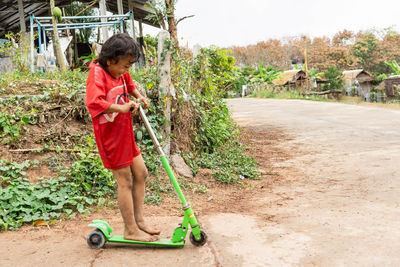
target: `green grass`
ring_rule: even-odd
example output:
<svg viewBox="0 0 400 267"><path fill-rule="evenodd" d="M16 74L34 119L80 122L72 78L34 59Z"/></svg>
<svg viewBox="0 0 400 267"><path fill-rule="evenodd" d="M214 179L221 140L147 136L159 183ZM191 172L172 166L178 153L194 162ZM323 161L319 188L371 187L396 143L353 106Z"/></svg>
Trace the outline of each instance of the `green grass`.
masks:
<svg viewBox="0 0 400 267"><path fill-rule="evenodd" d="M283 91L285 90L277 91L273 91L266 89L265 90L261 90L254 93L250 95L251 97L264 98L285 99L298 99L303 100L322 101L327 101L325 102L333 101L337 101L335 100L330 99L324 98L326 97L311 95L313 96L306 96L297 91Z"/></svg>
<svg viewBox="0 0 400 267"><path fill-rule="evenodd" d="M396 109L400 109L400 102L397 100L392 100L384 103L378 102L366 102L362 101L360 97L354 96L356 97L343 96L339 99L329 99L324 96L303 96L300 92L296 91L273 91L270 89L263 89L265 90L260 90L251 94L250 97L262 98L283 99L294 99L315 101L324 102L331 102L347 104L354 105L371 106L383 108Z"/></svg>

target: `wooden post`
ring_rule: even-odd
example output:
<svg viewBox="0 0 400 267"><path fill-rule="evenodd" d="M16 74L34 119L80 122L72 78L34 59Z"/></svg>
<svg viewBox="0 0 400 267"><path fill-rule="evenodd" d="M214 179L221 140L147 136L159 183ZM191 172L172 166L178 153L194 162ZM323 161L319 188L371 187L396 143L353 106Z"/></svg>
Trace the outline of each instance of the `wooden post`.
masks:
<svg viewBox="0 0 400 267"><path fill-rule="evenodd" d="M145 56L143 50L144 41L143 38L143 32L142 21L140 18L139 23L139 37L140 53L141 51L140 55L138 63L139 63L139 67L144 67L145 65Z"/></svg>
<svg viewBox="0 0 400 267"><path fill-rule="evenodd" d="M164 104L163 110L165 118L165 122L163 126L163 133L165 144L163 147L164 152L168 158L170 154L171 142L170 138L171 130L171 101L172 97L171 92L171 84L170 67L171 53L169 49L165 48L165 42L170 41L170 35L168 31L163 30L158 33L158 74L160 78L159 93L159 98Z"/></svg>
<svg viewBox="0 0 400 267"><path fill-rule="evenodd" d="M25 19L24 11L23 0L18 0L18 8L20 24L21 32L26 32L26 28Z"/></svg>
<svg viewBox="0 0 400 267"><path fill-rule="evenodd" d="M34 71L34 35L33 31L34 23L33 14L31 14L30 17L30 51L31 57L30 55L31 63L30 61L31 69L32 74Z"/></svg>
<svg viewBox="0 0 400 267"><path fill-rule="evenodd" d="M132 13L132 22L131 20L132 26L132 38L136 40L135 25L134 20L133 5L132 0L128 0L128 3L129 11L133 12Z"/></svg>
<svg viewBox="0 0 400 267"><path fill-rule="evenodd" d="M100 16L105 16L106 14L106 0L100 0L99 7L100 12ZM107 26L102 26L101 29L102 35L100 39L100 40L104 42L108 39L109 35L108 34L108 30ZM101 18L101 22L107 22L107 19L105 18Z"/></svg>
<svg viewBox="0 0 400 267"><path fill-rule="evenodd" d="M123 14L123 5L122 0L117 0L118 14Z"/></svg>
<svg viewBox="0 0 400 267"><path fill-rule="evenodd" d="M143 37L143 32L142 19L140 19L139 22L139 37Z"/></svg>
<svg viewBox="0 0 400 267"><path fill-rule="evenodd" d="M72 44L73 42L73 62L75 63L73 63L76 67L78 64L77 65L78 61L78 48L77 41L76 30L74 29L72 29L72 33L73 39Z"/></svg>

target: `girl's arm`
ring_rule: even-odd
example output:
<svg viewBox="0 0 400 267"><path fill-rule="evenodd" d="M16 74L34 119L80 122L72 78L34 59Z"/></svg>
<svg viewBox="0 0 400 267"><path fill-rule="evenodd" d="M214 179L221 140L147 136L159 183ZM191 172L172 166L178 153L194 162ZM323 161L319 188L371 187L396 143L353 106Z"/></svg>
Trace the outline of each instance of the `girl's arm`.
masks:
<svg viewBox="0 0 400 267"><path fill-rule="evenodd" d="M112 113L116 112L121 113L127 113L131 111L131 108L133 108L132 113L135 113L138 108L138 105L134 102L130 101L130 102L121 105L119 104L111 104L109 108L104 111L104 113Z"/></svg>

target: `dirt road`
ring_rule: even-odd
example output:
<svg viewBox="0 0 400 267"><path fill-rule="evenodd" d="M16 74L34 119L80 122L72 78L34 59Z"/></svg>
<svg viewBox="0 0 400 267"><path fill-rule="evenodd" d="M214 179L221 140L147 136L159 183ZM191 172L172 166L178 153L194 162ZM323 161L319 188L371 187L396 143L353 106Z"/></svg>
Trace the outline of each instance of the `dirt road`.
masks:
<svg viewBox="0 0 400 267"><path fill-rule="evenodd" d="M292 141L281 143L289 150L301 150L299 154L290 160L283 162L276 162L276 166L283 166L298 170L300 177L290 177L290 173L286 178L294 182L273 188L273 194L285 194L288 200L286 204L271 210L277 219L276 224L267 224L261 229L264 237L262 258L270 265L362 266L400 266L400 111L342 104L286 100L237 99L229 101L235 119L244 127L253 127L259 130L278 127L293 137ZM260 203L270 201L267 195L264 199L256 200Z"/></svg>
<svg viewBox="0 0 400 267"><path fill-rule="evenodd" d="M189 195L195 211L199 211L199 220L211 240L203 247L194 247L188 242L183 249L162 249L108 245L105 249L93 250L86 245L85 237L91 229L85 225L92 219L99 218L108 220L114 228L114 232L121 233L122 227L120 216L116 210L107 210L64 222L60 222L50 228L25 226L18 232L0 233L0 266L219 266L296 266L300 265L333 266L400 266L400 111L339 104L289 100L233 99L228 101L234 118L244 130L244 137L250 146L250 151L261 163L260 168L265 171L261 181L245 183L244 188L221 187L213 189L205 196ZM179 213L179 204L172 208L160 207L146 207L149 221L154 222L167 236L181 219L170 213Z"/></svg>

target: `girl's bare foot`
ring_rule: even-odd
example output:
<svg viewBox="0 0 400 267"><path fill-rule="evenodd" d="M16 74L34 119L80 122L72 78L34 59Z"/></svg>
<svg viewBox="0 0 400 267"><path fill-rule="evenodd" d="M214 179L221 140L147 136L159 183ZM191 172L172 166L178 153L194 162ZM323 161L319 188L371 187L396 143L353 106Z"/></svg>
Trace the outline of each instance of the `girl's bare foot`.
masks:
<svg viewBox="0 0 400 267"><path fill-rule="evenodd" d="M132 232L130 233L126 231L124 233L124 239L129 240L139 241L148 242L152 242L158 240L158 237L156 236L150 235L144 232L139 230L139 231L132 233Z"/></svg>
<svg viewBox="0 0 400 267"><path fill-rule="evenodd" d="M149 228L145 223L144 221L136 221L136 223L139 229L151 235L159 235L161 231L156 229Z"/></svg>

